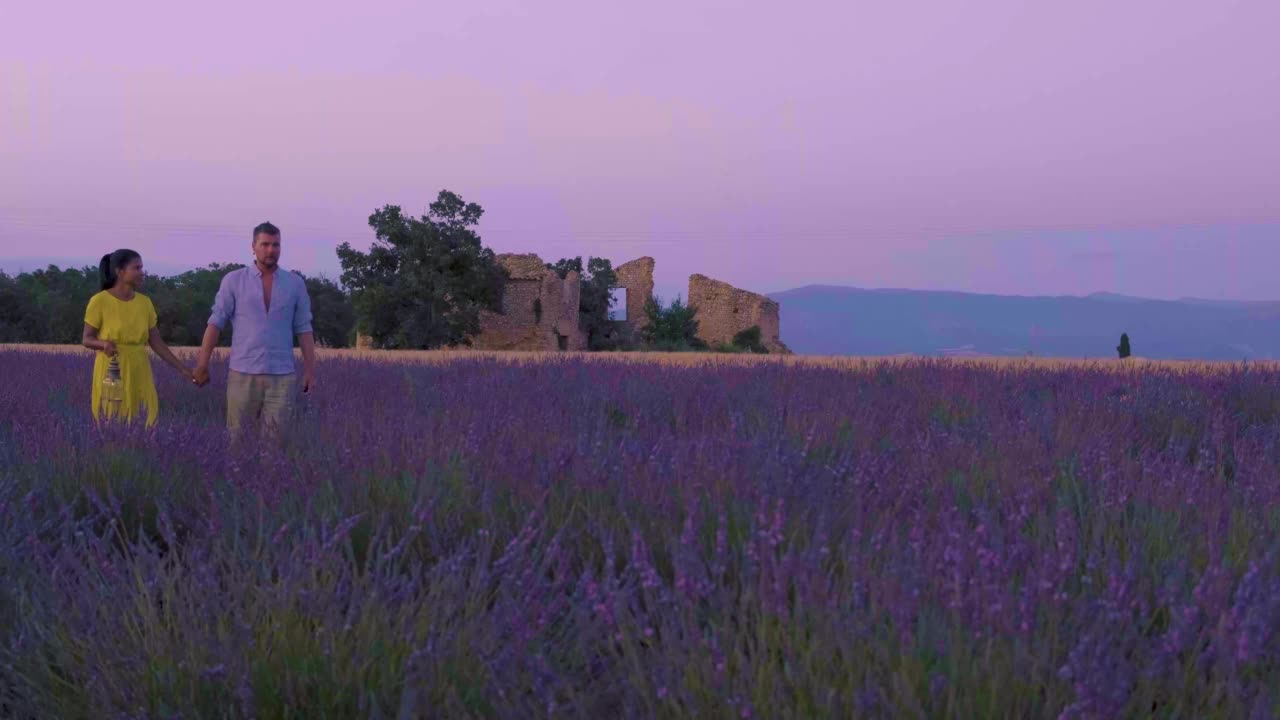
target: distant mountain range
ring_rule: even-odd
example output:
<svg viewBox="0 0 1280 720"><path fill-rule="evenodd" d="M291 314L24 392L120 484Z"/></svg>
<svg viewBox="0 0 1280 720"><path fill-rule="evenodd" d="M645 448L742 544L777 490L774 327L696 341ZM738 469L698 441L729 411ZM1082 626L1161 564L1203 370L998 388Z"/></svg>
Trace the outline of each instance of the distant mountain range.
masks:
<svg viewBox="0 0 1280 720"><path fill-rule="evenodd" d="M782 341L797 353L832 355L962 355L1088 357L1115 357L1121 333L1129 333L1133 355L1154 359L1242 360L1280 358L1280 302L1223 301L1194 298L1160 300L1106 293L1083 296L1008 296L959 292L876 289L815 285L769 294L780 303Z"/></svg>

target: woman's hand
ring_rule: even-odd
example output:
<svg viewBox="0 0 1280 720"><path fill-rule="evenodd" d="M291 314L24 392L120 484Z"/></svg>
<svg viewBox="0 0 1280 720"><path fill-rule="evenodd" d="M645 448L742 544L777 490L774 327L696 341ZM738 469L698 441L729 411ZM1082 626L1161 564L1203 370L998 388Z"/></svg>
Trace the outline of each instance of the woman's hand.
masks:
<svg viewBox="0 0 1280 720"><path fill-rule="evenodd" d="M82 337L81 343L85 348L106 354L108 356L115 356L117 352L117 348L112 341L100 339L98 336L99 330L86 322L83 326Z"/></svg>

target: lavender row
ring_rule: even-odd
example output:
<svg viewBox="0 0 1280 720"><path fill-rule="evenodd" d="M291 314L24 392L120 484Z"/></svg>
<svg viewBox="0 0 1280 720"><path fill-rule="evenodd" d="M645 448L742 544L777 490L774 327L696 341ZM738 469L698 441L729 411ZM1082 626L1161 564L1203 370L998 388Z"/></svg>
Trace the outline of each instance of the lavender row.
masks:
<svg viewBox="0 0 1280 720"><path fill-rule="evenodd" d="M953 717L1276 716L1280 654L1280 374L1244 367L1213 374L1071 368L997 369L926 360L861 372L819 367L629 364L576 359L512 364L477 358L440 365L403 365L337 358L322 363L323 391L305 400L282 451L260 443L232 448L224 436L220 384L198 391L160 373L160 428L96 428L87 416L89 362L83 355L0 354L0 525L0 715L79 717Z"/></svg>

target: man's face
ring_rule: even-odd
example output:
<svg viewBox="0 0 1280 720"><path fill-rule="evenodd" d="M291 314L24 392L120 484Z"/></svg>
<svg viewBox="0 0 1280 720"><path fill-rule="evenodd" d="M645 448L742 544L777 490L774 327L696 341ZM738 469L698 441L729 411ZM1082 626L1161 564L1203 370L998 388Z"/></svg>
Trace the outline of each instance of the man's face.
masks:
<svg viewBox="0 0 1280 720"><path fill-rule="evenodd" d="M281 251L281 245L280 236L260 233L254 238L253 250L256 261L264 268L271 269L277 267Z"/></svg>

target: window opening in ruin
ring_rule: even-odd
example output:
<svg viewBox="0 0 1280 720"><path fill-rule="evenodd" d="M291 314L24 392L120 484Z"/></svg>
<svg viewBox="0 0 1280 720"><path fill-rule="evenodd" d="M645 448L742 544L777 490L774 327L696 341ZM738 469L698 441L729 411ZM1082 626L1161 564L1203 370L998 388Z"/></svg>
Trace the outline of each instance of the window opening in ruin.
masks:
<svg viewBox="0 0 1280 720"><path fill-rule="evenodd" d="M609 314L609 319L615 321L627 321L627 288L623 287L615 287L610 289L611 303Z"/></svg>

